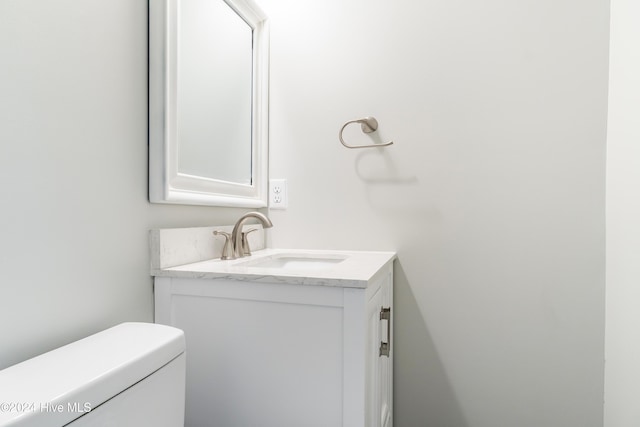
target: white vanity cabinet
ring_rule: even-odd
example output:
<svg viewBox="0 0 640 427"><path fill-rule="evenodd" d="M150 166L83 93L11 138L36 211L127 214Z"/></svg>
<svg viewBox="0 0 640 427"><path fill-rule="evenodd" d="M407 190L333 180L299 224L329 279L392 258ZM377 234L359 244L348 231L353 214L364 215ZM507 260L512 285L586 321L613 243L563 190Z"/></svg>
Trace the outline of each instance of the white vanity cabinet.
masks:
<svg viewBox="0 0 640 427"><path fill-rule="evenodd" d="M297 273L294 278L285 275L203 273L196 267L164 272L155 278L155 322L175 326L184 330L187 344L187 378L186 427L214 426L225 427L255 426L266 427L392 427L393 303L393 253L365 279L356 281L344 281L321 278L309 279Z"/></svg>

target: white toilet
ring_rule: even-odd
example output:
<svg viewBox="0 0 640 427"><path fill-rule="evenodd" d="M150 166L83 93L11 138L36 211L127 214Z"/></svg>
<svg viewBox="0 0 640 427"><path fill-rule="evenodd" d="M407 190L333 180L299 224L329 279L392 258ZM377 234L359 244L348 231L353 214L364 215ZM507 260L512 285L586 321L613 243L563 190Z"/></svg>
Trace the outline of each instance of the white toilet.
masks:
<svg viewBox="0 0 640 427"><path fill-rule="evenodd" d="M184 423L185 393L185 340L182 330L167 326L147 323L124 323L0 371L0 427L57 427L61 426L124 427L182 427Z"/></svg>

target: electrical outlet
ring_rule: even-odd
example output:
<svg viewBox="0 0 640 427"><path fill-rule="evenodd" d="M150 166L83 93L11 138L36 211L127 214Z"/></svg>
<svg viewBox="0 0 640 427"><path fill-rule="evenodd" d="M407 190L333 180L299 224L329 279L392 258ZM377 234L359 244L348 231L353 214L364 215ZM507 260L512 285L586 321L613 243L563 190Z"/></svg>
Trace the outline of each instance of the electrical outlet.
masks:
<svg viewBox="0 0 640 427"><path fill-rule="evenodd" d="M287 183L285 179L269 179L269 209L286 209L288 204L287 189Z"/></svg>

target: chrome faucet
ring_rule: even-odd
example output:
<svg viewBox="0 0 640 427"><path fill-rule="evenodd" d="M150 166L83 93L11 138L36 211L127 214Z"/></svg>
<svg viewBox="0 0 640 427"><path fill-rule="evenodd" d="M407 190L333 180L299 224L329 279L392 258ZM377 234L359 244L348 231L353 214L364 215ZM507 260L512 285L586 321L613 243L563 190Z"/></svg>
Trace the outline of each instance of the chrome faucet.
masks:
<svg viewBox="0 0 640 427"><path fill-rule="evenodd" d="M271 220L263 214L259 212L249 212L239 218L235 224L231 234L231 245L233 249L233 258L240 258L250 254L250 249L245 235L254 230L250 230L245 233L242 232L242 228L245 222L249 219L254 218L260 221L265 229L273 226Z"/></svg>

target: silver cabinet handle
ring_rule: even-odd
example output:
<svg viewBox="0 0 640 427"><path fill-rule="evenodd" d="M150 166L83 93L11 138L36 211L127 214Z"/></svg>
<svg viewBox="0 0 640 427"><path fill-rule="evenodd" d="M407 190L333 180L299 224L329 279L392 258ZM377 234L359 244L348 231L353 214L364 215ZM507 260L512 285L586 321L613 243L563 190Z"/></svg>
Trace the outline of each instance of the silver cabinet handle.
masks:
<svg viewBox="0 0 640 427"><path fill-rule="evenodd" d="M380 316L380 320L387 320L387 342L382 341L380 342L379 357L384 356L389 357L391 348L391 308L387 308L381 307Z"/></svg>

